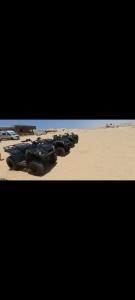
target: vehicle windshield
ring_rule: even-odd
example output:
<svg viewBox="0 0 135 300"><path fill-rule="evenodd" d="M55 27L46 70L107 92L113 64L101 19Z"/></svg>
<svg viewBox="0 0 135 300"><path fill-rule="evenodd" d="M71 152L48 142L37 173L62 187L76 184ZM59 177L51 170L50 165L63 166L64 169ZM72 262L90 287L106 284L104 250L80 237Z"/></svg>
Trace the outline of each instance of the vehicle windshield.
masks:
<svg viewBox="0 0 135 300"><path fill-rule="evenodd" d="M13 131L8 131L8 134L12 135L16 135L17 134Z"/></svg>

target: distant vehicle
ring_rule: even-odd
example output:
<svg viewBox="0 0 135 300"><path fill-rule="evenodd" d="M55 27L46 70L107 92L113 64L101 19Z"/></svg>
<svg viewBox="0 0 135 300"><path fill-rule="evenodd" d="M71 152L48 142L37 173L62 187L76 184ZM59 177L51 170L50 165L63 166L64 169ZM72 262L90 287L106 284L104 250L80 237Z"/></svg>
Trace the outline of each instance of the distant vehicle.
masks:
<svg viewBox="0 0 135 300"><path fill-rule="evenodd" d="M20 138L20 137L16 132L8 130L9 131L0 131L0 140L19 140Z"/></svg>
<svg viewBox="0 0 135 300"><path fill-rule="evenodd" d="M115 126L111 123L108 124L108 122L105 127L108 128L114 128Z"/></svg>

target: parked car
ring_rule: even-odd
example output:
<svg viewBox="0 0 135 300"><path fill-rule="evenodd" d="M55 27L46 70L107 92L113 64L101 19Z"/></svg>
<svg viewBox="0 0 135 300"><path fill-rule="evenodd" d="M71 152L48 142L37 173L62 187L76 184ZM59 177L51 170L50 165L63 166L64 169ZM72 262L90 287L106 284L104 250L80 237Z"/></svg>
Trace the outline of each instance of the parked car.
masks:
<svg viewBox="0 0 135 300"><path fill-rule="evenodd" d="M16 132L8 130L9 131L0 131L0 140L19 140L20 138L20 137Z"/></svg>

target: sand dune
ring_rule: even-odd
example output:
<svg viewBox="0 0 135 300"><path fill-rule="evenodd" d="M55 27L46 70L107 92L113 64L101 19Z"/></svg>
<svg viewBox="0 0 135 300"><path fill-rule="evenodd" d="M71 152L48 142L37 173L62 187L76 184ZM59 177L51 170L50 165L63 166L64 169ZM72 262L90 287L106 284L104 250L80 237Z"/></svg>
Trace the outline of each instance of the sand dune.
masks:
<svg viewBox="0 0 135 300"><path fill-rule="evenodd" d="M3 160L0 163L0 178L4 178L10 180L135 180L135 126L123 126L118 128L82 129L77 129L67 130L67 132L73 131L79 135L79 143L73 148L71 150L70 154L65 157L58 157L57 165L48 173L41 177L34 176L29 174L22 171L11 171L8 167L5 160L8 154L3 151L3 147L7 145L11 145L19 142L17 141L2 141L0 144L0 152L2 155ZM44 138L53 136L49 132ZM25 140L25 137L22 137L21 140ZM33 135L31 139L36 139ZM64 131L59 130L60 133Z"/></svg>

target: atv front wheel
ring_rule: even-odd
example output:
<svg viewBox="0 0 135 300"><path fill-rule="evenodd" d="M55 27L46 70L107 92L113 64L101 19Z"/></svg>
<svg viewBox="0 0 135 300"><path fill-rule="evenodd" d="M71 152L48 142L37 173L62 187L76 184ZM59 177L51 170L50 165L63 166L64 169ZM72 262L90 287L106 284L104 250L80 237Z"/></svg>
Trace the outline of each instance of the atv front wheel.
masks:
<svg viewBox="0 0 135 300"><path fill-rule="evenodd" d="M64 148L63 147L60 147L56 148L55 152L56 150L56 155L61 156L65 156L66 153Z"/></svg>
<svg viewBox="0 0 135 300"><path fill-rule="evenodd" d="M45 169L42 163L35 161L33 161L29 163L29 172L28 170L29 173L37 176L41 176L44 175Z"/></svg>

